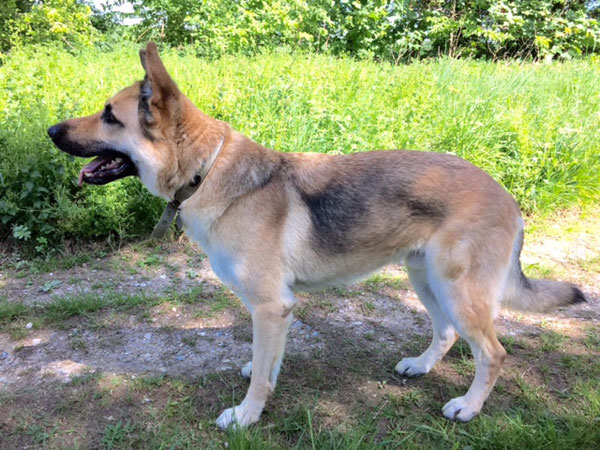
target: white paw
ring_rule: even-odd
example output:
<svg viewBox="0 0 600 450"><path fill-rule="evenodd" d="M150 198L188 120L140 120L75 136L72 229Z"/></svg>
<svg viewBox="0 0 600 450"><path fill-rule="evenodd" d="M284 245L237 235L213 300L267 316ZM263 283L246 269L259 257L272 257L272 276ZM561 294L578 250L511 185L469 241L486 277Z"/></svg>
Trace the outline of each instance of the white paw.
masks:
<svg viewBox="0 0 600 450"><path fill-rule="evenodd" d="M223 411L216 421L217 426L222 429L226 429L230 426L239 427L246 427L258 421L260 416L261 411L251 410L241 405L239 405L232 408L229 408Z"/></svg>
<svg viewBox="0 0 600 450"><path fill-rule="evenodd" d="M423 375L429 372L431 368L418 357L405 357L396 365L395 370L397 373L403 376L412 377Z"/></svg>
<svg viewBox="0 0 600 450"><path fill-rule="evenodd" d="M443 414L447 419L456 421L467 422L474 418L479 413L481 406L477 407L477 405L472 405L468 403L465 396L452 399L447 403L444 406L442 410Z"/></svg>
<svg viewBox="0 0 600 450"><path fill-rule="evenodd" d="M241 372L242 377L249 379L251 378L252 370L252 362L250 361L242 367Z"/></svg>

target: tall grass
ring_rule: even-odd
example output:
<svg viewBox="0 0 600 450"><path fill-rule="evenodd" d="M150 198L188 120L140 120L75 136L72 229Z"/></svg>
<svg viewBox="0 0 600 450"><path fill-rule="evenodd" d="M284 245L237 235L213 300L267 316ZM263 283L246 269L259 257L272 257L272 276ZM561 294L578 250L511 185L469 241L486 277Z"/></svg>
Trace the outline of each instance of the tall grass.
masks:
<svg viewBox="0 0 600 450"><path fill-rule="evenodd" d="M261 144L286 152L307 151L311 152L346 153L364 150L401 148L454 153L483 168L511 192L526 211L548 211L574 204L598 201L600 197L600 61L591 59L548 64L506 63L440 59L399 66L312 54L273 53L251 58L230 56L214 61L198 59L184 51L164 51L164 62L183 91L206 113L226 121ZM151 228L161 205L132 178L99 188L88 186L78 189L74 179L83 162L74 160L54 149L44 131L56 121L98 111L109 96L143 76L136 48L130 44L107 50L90 49L71 54L48 48L24 48L5 56L0 71L0 236L8 236L15 225L26 225L32 232L31 241L41 234L52 240L63 236L98 237L115 230L124 235L141 235Z"/></svg>

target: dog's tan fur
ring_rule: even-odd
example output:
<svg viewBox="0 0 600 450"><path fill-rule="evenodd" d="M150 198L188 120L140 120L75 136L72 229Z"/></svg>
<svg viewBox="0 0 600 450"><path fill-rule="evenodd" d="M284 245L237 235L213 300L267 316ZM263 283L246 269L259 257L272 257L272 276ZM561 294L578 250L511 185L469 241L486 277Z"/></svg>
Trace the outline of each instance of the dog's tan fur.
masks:
<svg viewBox="0 0 600 450"><path fill-rule="evenodd" d="M361 277L388 263L405 263L412 285L432 316L434 334L430 347L419 358L404 358L395 369L408 377L425 373L447 352L460 334L471 345L476 363L476 377L466 395L449 401L442 411L447 418L466 421L477 415L495 382L506 353L496 337L493 320L502 300L517 308L540 310L584 299L580 291L565 283L525 279L519 264L523 225L517 203L489 175L462 159L438 153L398 151L367 152L341 156L308 153L284 154L266 149L231 129L229 125L204 115L178 89L161 62L155 45L151 42L140 56L148 79L129 86L108 101L115 116L125 125L117 129L101 121L100 114L66 121L62 124L68 132L54 142L66 151L85 157L85 149L100 142L129 156L136 166L140 179L154 194L171 201L176 191L199 173L205 178L196 193L180 206L184 229L203 247L220 279L241 297L253 316L253 361L242 370L252 377L248 394L241 404L227 410L217 419L220 427L255 423L276 383L295 300L293 292L347 282Z"/></svg>

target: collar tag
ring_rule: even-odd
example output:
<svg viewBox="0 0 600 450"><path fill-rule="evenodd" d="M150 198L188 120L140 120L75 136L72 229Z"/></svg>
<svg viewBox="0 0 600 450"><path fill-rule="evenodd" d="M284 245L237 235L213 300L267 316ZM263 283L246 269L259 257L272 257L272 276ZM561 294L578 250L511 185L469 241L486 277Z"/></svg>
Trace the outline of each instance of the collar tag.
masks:
<svg viewBox="0 0 600 450"><path fill-rule="evenodd" d="M169 229L178 212L180 203L176 200L168 203L165 208L159 221L152 232L151 236L156 239L161 239L165 236Z"/></svg>
<svg viewBox="0 0 600 450"><path fill-rule="evenodd" d="M201 183L201 177L197 174L192 182L178 189L174 195L174 200L167 204L159 221L153 231L151 236L156 239L162 239L168 231L174 219L177 217L176 224L178 229L181 229L181 220L178 214L181 203L191 197L198 189Z"/></svg>

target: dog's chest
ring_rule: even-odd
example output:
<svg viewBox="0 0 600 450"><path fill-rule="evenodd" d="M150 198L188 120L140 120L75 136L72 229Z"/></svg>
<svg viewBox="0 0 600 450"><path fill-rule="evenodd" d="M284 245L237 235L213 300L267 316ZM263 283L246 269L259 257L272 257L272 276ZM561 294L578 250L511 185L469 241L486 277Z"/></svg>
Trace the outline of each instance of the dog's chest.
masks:
<svg viewBox="0 0 600 450"><path fill-rule="evenodd" d="M212 269L217 276L226 286L235 291L240 288L239 271L240 265L238 261L232 254L209 237L210 229L210 223L201 218L193 217L193 218L183 214L181 216L184 229L187 234L200 245L202 249L207 255L211 265Z"/></svg>
<svg viewBox="0 0 600 450"><path fill-rule="evenodd" d="M217 276L226 286L235 291L239 290L239 278L237 269L238 265L235 258L223 251L212 249L212 251L207 251L207 253L212 269Z"/></svg>

